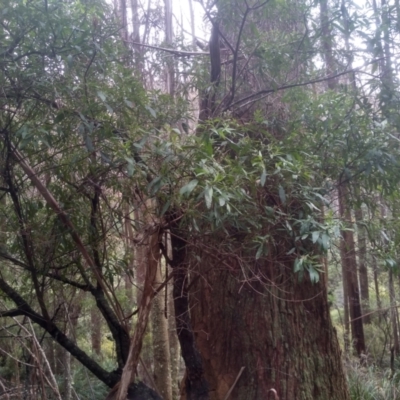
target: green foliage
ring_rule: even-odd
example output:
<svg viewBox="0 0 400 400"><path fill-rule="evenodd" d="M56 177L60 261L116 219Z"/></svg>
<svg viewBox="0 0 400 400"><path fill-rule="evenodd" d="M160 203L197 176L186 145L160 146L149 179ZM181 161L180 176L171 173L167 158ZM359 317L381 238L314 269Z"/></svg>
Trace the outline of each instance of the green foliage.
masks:
<svg viewBox="0 0 400 400"><path fill-rule="evenodd" d="M379 370L372 367L371 368L355 367L349 366L347 369L350 395L352 400L391 400L400 398L400 393L396 379L397 378L390 378L388 373L383 373Z"/></svg>

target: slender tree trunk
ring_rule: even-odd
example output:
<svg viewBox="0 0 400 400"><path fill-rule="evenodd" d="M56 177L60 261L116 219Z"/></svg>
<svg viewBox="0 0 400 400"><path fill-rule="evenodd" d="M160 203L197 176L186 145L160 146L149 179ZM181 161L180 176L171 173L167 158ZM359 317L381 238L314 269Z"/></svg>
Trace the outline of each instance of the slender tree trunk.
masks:
<svg viewBox="0 0 400 400"><path fill-rule="evenodd" d="M377 303L377 307L379 311L378 316L379 322L381 322L381 315L382 305L380 295L379 283L378 276L379 272L378 271L378 266L375 254L372 258L372 263L374 280L375 294Z"/></svg>
<svg viewBox="0 0 400 400"><path fill-rule="evenodd" d="M332 32L330 24L329 9L327 0L319 0L320 8L321 39L323 50L324 59L327 73L328 76L333 75L335 71L335 59L333 53L333 43ZM337 82L337 78L329 78L328 81L328 88L332 90L336 88Z"/></svg>
<svg viewBox="0 0 400 400"><path fill-rule="evenodd" d="M174 302L173 293L173 281L169 289L168 304L169 302L169 314L168 318L169 330L170 358L171 356L171 375L173 395L173 399L179 399L179 379L181 378L179 373L180 361L180 351L175 320ZM169 273L173 274L172 273L172 269L169 268Z"/></svg>
<svg viewBox="0 0 400 400"><path fill-rule="evenodd" d="M388 284L389 284L390 307L390 316L393 338L393 353L396 358L400 353L400 344L399 339L398 324L396 316L396 309L397 305L395 295L394 285L393 278L393 271L390 267L389 272L389 280Z"/></svg>
<svg viewBox="0 0 400 400"><path fill-rule="evenodd" d="M135 247L135 256L136 300L138 307L141 303L146 273L147 256L146 254L147 250L145 245L142 243ZM141 356L142 362L138 366L138 375L145 384L151 386L151 382L146 371L151 370L150 366L152 361L152 350L149 341L145 340L143 344ZM146 206L140 203L135 205L134 215L135 223L135 232L142 232L145 225Z"/></svg>
<svg viewBox="0 0 400 400"><path fill-rule="evenodd" d="M139 359L144 337L149 319L151 308L151 304L155 293L154 288L157 270L160 260L160 235L159 228L149 226L144 233L146 236L146 273L144 286L138 313L138 317L133 336L131 340L128 357L122 373L121 381L109 394L108 399L113 398L114 392L116 400L125 400L127 395L129 386L137 375L137 367L139 363Z"/></svg>
<svg viewBox="0 0 400 400"><path fill-rule="evenodd" d="M356 351L359 356L363 353L365 353L365 343L361 308L359 290L357 275L357 269L355 245L353 231L349 229L342 230L342 247L344 245L342 263L345 268L344 272L346 276L348 292L349 307L351 322L352 341ZM339 184L339 209L341 220L351 229L351 214L350 209L347 204L348 192L347 183L341 181Z"/></svg>
<svg viewBox="0 0 400 400"><path fill-rule="evenodd" d="M154 366L154 380L159 393L163 396L164 400L172 400L171 362L169 343L168 322L165 307L165 289L159 292L153 300L151 317L152 325L153 352ZM156 289L163 282L160 266L157 269L156 281L155 285Z"/></svg>
<svg viewBox="0 0 400 400"><path fill-rule="evenodd" d="M192 50L195 51L196 51L197 46L196 43L196 37L195 24L195 20L193 4L193 0L188 0L190 15L190 21L192 40Z"/></svg>
<svg viewBox="0 0 400 400"><path fill-rule="evenodd" d="M127 270L124 277L125 289L125 293L127 300L127 304L126 309L127 315L130 315L133 309L136 304L134 297L133 286L133 280L135 268L135 254L134 233L132 225L131 215L132 215L129 204L127 202L124 209L125 219L125 250L127 262Z"/></svg>
<svg viewBox="0 0 400 400"><path fill-rule="evenodd" d="M138 0L131 0L132 23L133 27L132 38L133 42L137 43L141 43L140 32L140 22L139 15ZM135 65L136 69L141 72L140 75L141 77L143 68L141 57L141 49L139 45L135 44L133 46L134 51Z"/></svg>
<svg viewBox="0 0 400 400"><path fill-rule="evenodd" d="M366 323L370 323L370 318L369 311L370 313L369 302L369 283L367 265L367 242L365 233L365 229L363 225L363 215L362 211L361 206L355 210L355 216L357 224L357 232L358 254L358 267L360 287L361 300L362 304L363 322Z"/></svg>
<svg viewBox="0 0 400 400"><path fill-rule="evenodd" d="M127 14L127 7L126 0L119 0L119 15L122 26L122 28L120 32L122 40L125 45L128 39L128 33Z"/></svg>
<svg viewBox="0 0 400 400"><path fill-rule="evenodd" d="M63 400L71 400L72 398L72 385L71 364L71 355L68 351L64 351L64 358L63 362L64 368L64 381L62 386ZM68 334L68 330L66 333Z"/></svg>
<svg viewBox="0 0 400 400"><path fill-rule="evenodd" d="M172 0L164 0L165 10L165 41L168 46L172 46L173 42L173 25ZM166 91L173 97L175 93L175 73L173 59L172 57L169 57L167 63L167 68Z"/></svg>
<svg viewBox="0 0 400 400"><path fill-rule="evenodd" d="M344 261L346 258L346 248L344 240L340 240L340 252L342 277L343 297L344 319L343 324L344 322L344 346L345 356L348 360L350 353L350 345L349 341L350 337L350 324L349 305L348 276L346 267L346 263Z"/></svg>

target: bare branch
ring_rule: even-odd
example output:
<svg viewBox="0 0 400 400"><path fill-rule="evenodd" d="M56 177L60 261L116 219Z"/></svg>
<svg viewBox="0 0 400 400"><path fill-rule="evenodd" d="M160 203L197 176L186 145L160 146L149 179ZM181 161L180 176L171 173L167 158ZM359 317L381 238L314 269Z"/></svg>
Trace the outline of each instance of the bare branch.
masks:
<svg viewBox="0 0 400 400"><path fill-rule="evenodd" d="M248 96L238 100L235 102L224 108L224 112L242 103L247 101L246 105L247 105L260 99L260 96L296 87L300 87L322 82L338 77L351 73L363 72L361 67L359 68L346 70L333 75L327 75L323 77L312 80L280 86L275 88L262 90L252 94ZM381 59L375 59L367 64L371 64L379 61Z"/></svg>
<svg viewBox="0 0 400 400"><path fill-rule="evenodd" d="M201 56L207 56L211 53L207 52L193 52L177 50L151 45L141 43L132 41L125 41L125 43L131 44L144 47L153 49L166 52L180 57Z"/></svg>

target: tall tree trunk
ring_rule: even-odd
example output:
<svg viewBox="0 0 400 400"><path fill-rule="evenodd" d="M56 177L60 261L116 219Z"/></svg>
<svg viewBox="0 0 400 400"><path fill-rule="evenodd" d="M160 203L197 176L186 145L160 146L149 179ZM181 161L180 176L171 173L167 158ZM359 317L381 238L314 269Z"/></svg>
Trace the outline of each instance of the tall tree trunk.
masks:
<svg viewBox="0 0 400 400"><path fill-rule="evenodd" d="M165 310L165 289L162 289L153 300L151 317L152 325L153 352L154 368L154 380L159 393L163 396L164 400L172 400L171 362L169 344L168 321ZM155 280L155 286L156 288L161 285L163 281L160 266L157 269L157 274Z"/></svg>
<svg viewBox="0 0 400 400"><path fill-rule="evenodd" d="M160 260L160 235L159 228L154 226L148 226L144 234L144 239L146 242L146 274L135 330L130 345L128 357L124 366L121 379L119 383L111 392L107 398L111 398L116 393L115 400L125 400L127 395L129 386L132 384L137 374L137 370L144 337L149 319L152 301L154 297L155 292L154 288L157 270Z"/></svg>
<svg viewBox="0 0 400 400"><path fill-rule="evenodd" d="M173 22L172 5L172 0L164 0L165 10L165 39L167 46L172 46L173 42L173 27L172 20ZM173 59L172 57L168 57L167 66L167 70L166 91L173 97L175 93L175 75Z"/></svg>
<svg viewBox="0 0 400 400"><path fill-rule="evenodd" d="M332 30L331 30L329 13L328 0L319 0L320 6L320 14L321 34L322 50L324 58L327 74L328 76L332 76L335 71L335 59L333 53L333 45ZM328 88L334 90L337 84L337 78L329 78L328 81Z"/></svg>
<svg viewBox="0 0 400 400"><path fill-rule="evenodd" d="M340 251L342 279L343 297L344 319L343 323L344 325L344 348L346 360L349 356L350 352L350 345L349 341L350 337L350 326L349 303L349 295L348 286L349 288L347 270L345 261L346 257L346 246L344 240L340 240Z"/></svg>
<svg viewBox="0 0 400 400"><path fill-rule="evenodd" d="M128 35L127 13L127 7L126 0L119 0L118 8L120 21L121 21L122 27L120 32L122 40L125 45L127 45Z"/></svg>
<svg viewBox="0 0 400 400"><path fill-rule="evenodd" d="M142 77L143 67L141 57L141 50L140 45L137 44L141 42L140 33L140 22L139 15L138 0L131 0L132 25L133 26L132 39L134 43L138 43L133 45L135 64L136 69L140 72L139 76Z"/></svg>
<svg viewBox="0 0 400 400"><path fill-rule="evenodd" d="M390 318L392 330L393 338L393 346L392 353L396 358L400 353L400 344L399 339L398 324L396 316L396 311L397 305L395 295L393 276L393 271L391 267L389 270L389 280L388 284L389 284L390 307Z"/></svg>
<svg viewBox="0 0 400 400"><path fill-rule="evenodd" d="M374 256L373 254L372 260L373 266L372 264L373 269L374 283L375 293L377 304L378 312L378 316L379 324L381 321L381 317L382 305L380 295L379 283L378 276L379 272L378 269L378 265L375 254Z"/></svg>
<svg viewBox="0 0 400 400"><path fill-rule="evenodd" d="M147 258L146 252L147 250L145 245L142 243L135 247L135 254L136 290L136 303L138 307L141 303L143 290L145 281ZM142 362L138 366L138 375L145 384L151 386L151 382L146 371L150 370L149 366L151 365L152 356L151 355L151 346L148 341L144 341L141 356ZM145 224L146 205L141 203L136 203L134 212L135 226L135 231L139 232L143 231Z"/></svg>
<svg viewBox="0 0 400 400"><path fill-rule="evenodd" d="M345 272L347 283L349 307L351 323L352 342L356 351L359 356L363 353L365 353L365 343L361 308L359 290L357 275L357 267L355 245L353 232L351 229L351 211L347 204L349 196L347 185L347 182L339 181L339 207L340 217L343 223L348 225L348 229L342 230L342 246L344 246L344 250L342 253L342 263L345 268Z"/></svg>
<svg viewBox="0 0 400 400"><path fill-rule="evenodd" d="M357 232L358 254L358 267L360 287L361 300L362 304L363 322L366 323L370 323L370 319L369 296L369 283L367 265L367 242L365 233L365 229L363 225L363 214L361 206L355 210L355 216L357 224Z"/></svg>

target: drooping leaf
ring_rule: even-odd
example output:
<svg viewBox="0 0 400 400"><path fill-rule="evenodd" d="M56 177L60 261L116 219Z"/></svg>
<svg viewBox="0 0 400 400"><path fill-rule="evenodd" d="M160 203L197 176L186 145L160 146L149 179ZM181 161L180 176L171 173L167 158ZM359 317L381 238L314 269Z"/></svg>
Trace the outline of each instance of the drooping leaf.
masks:
<svg viewBox="0 0 400 400"><path fill-rule="evenodd" d="M181 188L179 192L180 192L181 195L188 194L190 194L197 185L198 184L198 180L197 179L193 179L187 184Z"/></svg>
<svg viewBox="0 0 400 400"><path fill-rule="evenodd" d="M282 203L283 204L287 203L286 202L286 196L284 188L280 185L279 186L279 196Z"/></svg>
<svg viewBox="0 0 400 400"><path fill-rule="evenodd" d="M213 192L213 188L209 186L208 185L205 189L204 194L206 203L206 207L209 209L211 209L212 204Z"/></svg>

